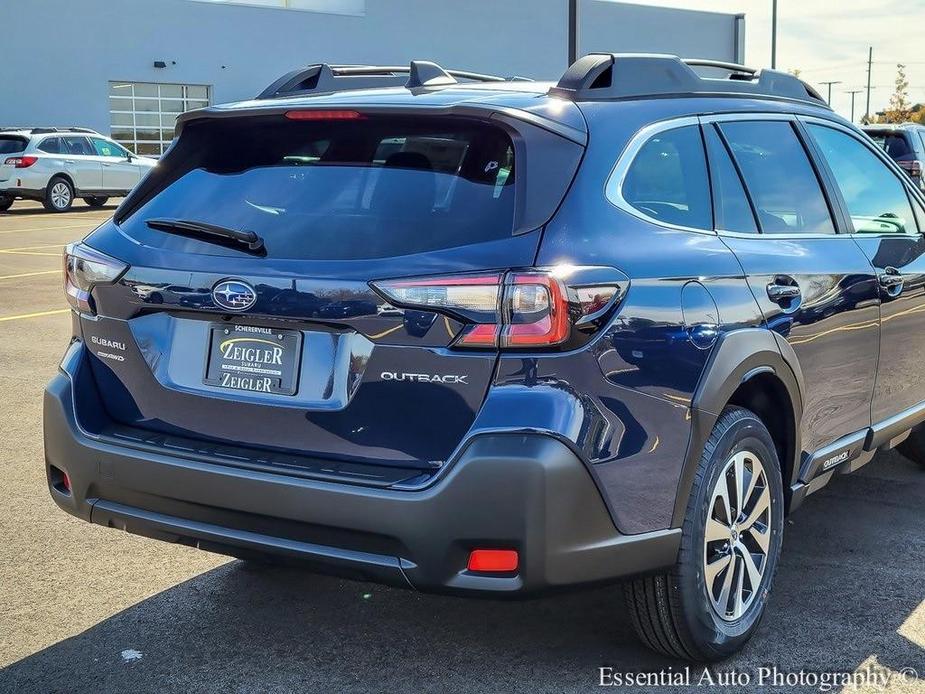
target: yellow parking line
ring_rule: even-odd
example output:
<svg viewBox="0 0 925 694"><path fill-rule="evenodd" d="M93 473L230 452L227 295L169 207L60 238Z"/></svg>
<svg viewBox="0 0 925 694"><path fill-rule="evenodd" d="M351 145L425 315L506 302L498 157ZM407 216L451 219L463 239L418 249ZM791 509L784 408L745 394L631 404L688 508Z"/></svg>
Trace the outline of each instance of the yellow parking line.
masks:
<svg viewBox="0 0 925 694"><path fill-rule="evenodd" d="M0 317L0 322L12 321L14 320L23 319L68 313L72 309L60 309L56 310L52 310L11 316Z"/></svg>
<svg viewBox="0 0 925 694"><path fill-rule="evenodd" d="M0 250L0 254L18 255L41 256L47 256L59 258L61 257L61 253L54 253L34 251L8 251Z"/></svg>
<svg viewBox="0 0 925 694"><path fill-rule="evenodd" d="M29 251L42 249L55 248L62 248L67 244L48 244L44 245L39 245L23 247L16 247L5 249L0 249L0 252L8 253L12 252Z"/></svg>
<svg viewBox="0 0 925 694"><path fill-rule="evenodd" d="M71 229L87 228L87 224L70 224L66 225L49 227L35 227L20 229L8 229L0 230L0 234L8 234L30 232L53 231ZM101 220L87 220L90 221L105 221L105 219Z"/></svg>
<svg viewBox="0 0 925 694"><path fill-rule="evenodd" d="M40 271L16 274L10 275L0 276L0 280L4 280L22 278L43 275L55 274L59 274L63 271L60 269L52 270Z"/></svg>

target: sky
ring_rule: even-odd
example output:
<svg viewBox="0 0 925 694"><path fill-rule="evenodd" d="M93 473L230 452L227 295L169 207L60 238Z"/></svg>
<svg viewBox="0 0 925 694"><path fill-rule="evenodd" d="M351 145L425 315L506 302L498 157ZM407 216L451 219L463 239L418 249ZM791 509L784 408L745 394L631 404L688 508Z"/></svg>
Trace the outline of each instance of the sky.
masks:
<svg viewBox="0 0 925 694"><path fill-rule="evenodd" d="M911 103L925 102L925 0L778 0L778 31L777 68L785 70L800 69L802 78L817 88L824 98L828 92L822 81L841 81L832 87L832 107L846 117L850 116L851 97L845 91L866 88L868 48L873 47L871 113L884 109L893 93L898 63L904 63L910 84L909 95ZM753 67L770 67L771 23L772 0L631 0L622 0L631 3L733 13L744 13L746 17L746 64ZM862 93L856 96L855 120L864 115L866 95Z"/></svg>

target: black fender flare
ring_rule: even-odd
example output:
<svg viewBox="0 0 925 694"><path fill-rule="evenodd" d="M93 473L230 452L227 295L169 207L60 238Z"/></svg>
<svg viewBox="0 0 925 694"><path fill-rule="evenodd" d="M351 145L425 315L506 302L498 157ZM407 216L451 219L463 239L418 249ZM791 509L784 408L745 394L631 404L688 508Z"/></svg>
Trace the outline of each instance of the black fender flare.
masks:
<svg viewBox="0 0 925 694"><path fill-rule="evenodd" d="M747 328L726 333L720 337L705 366L692 399L690 408L691 432L679 482L671 527L680 527L683 523L691 489L702 451L721 412L740 385L761 373L772 373L780 380L787 392L791 403L795 437L792 460L783 461L785 493L789 493L791 485L795 483L800 471L800 427L804 397L804 381L797 357L789 343L776 333L764 328Z"/></svg>

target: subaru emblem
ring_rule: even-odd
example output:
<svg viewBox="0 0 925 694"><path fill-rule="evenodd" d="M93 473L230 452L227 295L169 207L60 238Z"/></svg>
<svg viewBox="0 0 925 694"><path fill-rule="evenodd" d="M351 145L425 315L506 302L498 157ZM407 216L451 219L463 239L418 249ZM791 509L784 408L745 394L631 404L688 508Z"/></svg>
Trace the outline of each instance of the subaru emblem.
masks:
<svg viewBox="0 0 925 694"><path fill-rule="evenodd" d="M215 285L212 290L212 297L215 304L224 309L235 311L243 311L252 307L256 302L257 297L255 289L249 284L240 280L223 280Z"/></svg>

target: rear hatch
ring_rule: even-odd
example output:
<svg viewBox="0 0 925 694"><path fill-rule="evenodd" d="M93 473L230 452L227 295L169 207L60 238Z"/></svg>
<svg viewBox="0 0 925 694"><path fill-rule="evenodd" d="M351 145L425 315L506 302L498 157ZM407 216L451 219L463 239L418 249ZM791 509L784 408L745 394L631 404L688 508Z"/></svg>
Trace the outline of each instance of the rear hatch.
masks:
<svg viewBox="0 0 925 694"><path fill-rule="evenodd" d="M15 165L11 163L7 164L7 160L13 158L25 151L29 141L25 136L19 135L0 133L0 182L7 181L12 177L15 170Z"/></svg>
<svg viewBox="0 0 925 694"><path fill-rule="evenodd" d="M469 431L491 381L498 352L493 345L458 346L467 330L467 309L478 310L480 277L497 277L494 271L533 265L542 224L553 214L576 169L583 147L533 125L474 118L389 115L327 110L207 118L188 122L175 146L109 222L88 237L84 243L130 266L115 284L94 286L90 305L97 315L82 315L81 323L94 377L109 421L123 436L152 431L187 442L195 450L204 442L242 447L235 455L258 458L266 452L286 454L289 465L299 466L304 458L431 468L447 460ZM463 278L422 285L414 311L386 298L395 278L439 276ZM459 312L427 311L428 304L441 305L450 296ZM248 240L208 232L209 224Z"/></svg>

